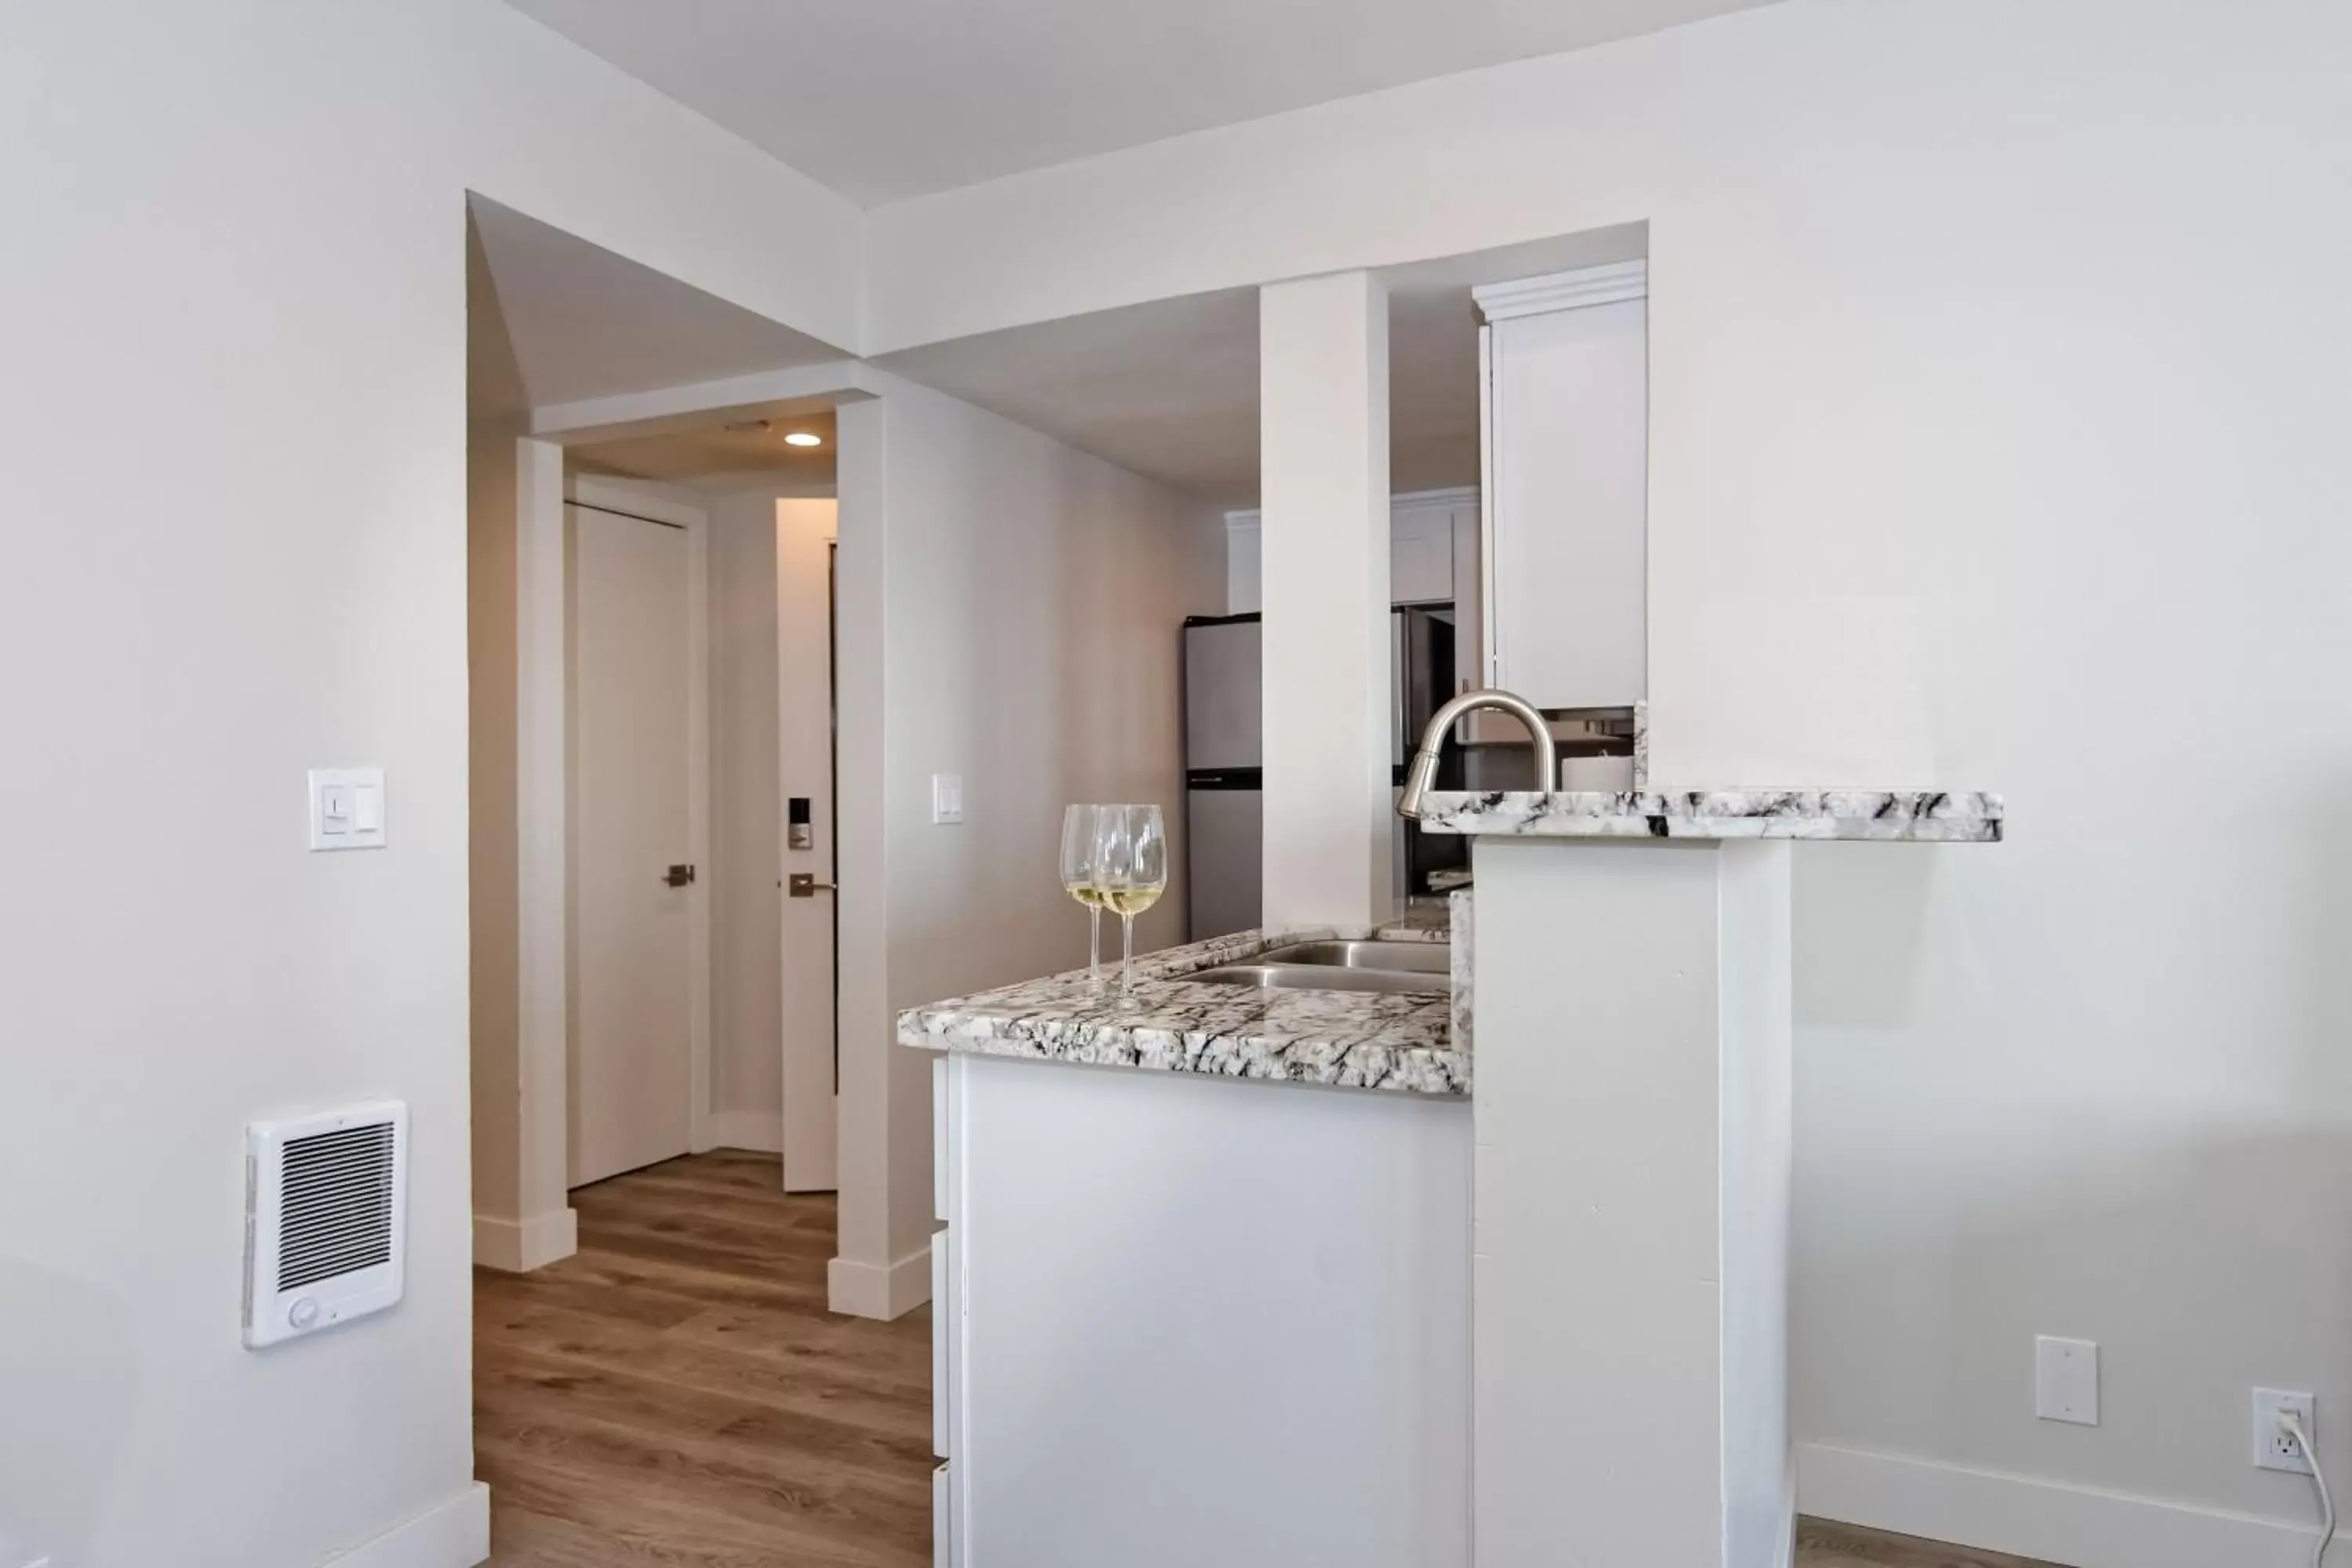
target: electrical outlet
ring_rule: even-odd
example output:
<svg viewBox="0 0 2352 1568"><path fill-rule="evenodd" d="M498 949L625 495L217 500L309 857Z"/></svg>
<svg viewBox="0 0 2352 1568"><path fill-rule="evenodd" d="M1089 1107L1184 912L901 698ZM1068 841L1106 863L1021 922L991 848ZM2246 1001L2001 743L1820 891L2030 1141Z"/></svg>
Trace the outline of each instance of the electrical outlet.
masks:
<svg viewBox="0 0 2352 1568"><path fill-rule="evenodd" d="M2312 1474L2310 1463L2294 1440L2281 1429L2277 1417L2284 1412L2298 1415L2306 1435L2315 1445L2318 1436L2313 1394L2255 1388L2252 1394L2252 1462L2257 1468L2302 1475Z"/></svg>

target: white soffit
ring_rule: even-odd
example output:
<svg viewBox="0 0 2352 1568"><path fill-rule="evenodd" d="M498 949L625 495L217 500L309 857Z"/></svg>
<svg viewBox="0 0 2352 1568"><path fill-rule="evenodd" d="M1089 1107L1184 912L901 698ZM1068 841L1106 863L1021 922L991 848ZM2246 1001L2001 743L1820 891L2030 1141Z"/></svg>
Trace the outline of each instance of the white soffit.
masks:
<svg viewBox="0 0 2352 1568"><path fill-rule="evenodd" d="M1254 506L1259 480L1258 290L1244 288L1157 301L938 342L879 356L877 363L1224 508ZM1506 281L1636 260L1646 256L1646 228L1635 224L1385 268L1391 300L1391 484L1397 493L1472 485L1479 481L1477 319L1473 289Z"/></svg>
<svg viewBox="0 0 2352 1568"><path fill-rule="evenodd" d="M476 196L469 197L469 330L477 416L695 384L757 372L841 359L839 349L499 204ZM484 278L492 285L493 299L479 297Z"/></svg>
<svg viewBox="0 0 2352 1568"><path fill-rule="evenodd" d="M643 0L509 0L513 6L860 205L869 206L1444 75L1606 43L1769 3L1765 0L702 0L691 5L648 5Z"/></svg>

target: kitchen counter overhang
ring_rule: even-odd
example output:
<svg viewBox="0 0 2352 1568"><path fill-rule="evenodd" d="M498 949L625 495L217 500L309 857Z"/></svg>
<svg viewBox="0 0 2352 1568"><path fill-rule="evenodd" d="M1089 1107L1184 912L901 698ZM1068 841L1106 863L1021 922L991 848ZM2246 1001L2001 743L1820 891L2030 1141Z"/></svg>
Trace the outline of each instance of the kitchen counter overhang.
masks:
<svg viewBox="0 0 2352 1568"><path fill-rule="evenodd" d="M1249 961L1272 948L1298 942L1337 940L1443 941L1443 931L1401 922L1370 931L1316 926L1237 933L1139 957L1132 999L1118 994L1115 966L1107 965L1098 989L1082 969L909 1009L897 1020L900 1045L938 1051L1425 1096L1461 1097L1471 1092L1471 1052L1453 1040L1448 994L1440 993L1405 994L1310 990L1266 991L1189 978L1209 969Z"/></svg>
<svg viewBox="0 0 2352 1568"><path fill-rule="evenodd" d="M1991 793L1866 789L1724 789L1720 790L1608 792L1431 792L1425 798L1421 826L1423 832L1483 836L1717 839L1776 838L1888 842L1997 843L2004 837L2005 807L2001 795Z"/></svg>

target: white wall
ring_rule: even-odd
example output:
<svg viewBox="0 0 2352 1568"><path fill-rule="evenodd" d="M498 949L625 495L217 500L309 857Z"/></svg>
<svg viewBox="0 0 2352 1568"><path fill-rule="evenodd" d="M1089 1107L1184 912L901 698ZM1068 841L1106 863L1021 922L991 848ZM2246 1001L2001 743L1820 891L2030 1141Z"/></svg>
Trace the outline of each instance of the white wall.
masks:
<svg viewBox="0 0 2352 1568"><path fill-rule="evenodd" d="M2314 0L2146 6L2125 0L1796 0L1587 52L1458 76L882 209L873 215L875 350L1142 300L1647 220L1652 280L1651 646L1654 774L1667 784L1932 781L2006 790L2015 834L1990 850L1807 847L1797 863L1798 1171L1794 1423L1812 1442L1912 1458L1861 1500L1898 1524L1902 1486L1948 1495L1963 1468L2308 1522L2306 1485L2247 1466L2248 1384L2316 1389L2323 1411L2352 1409L2352 1078L2336 956L2352 939L2341 784L2352 774L2352 630L2340 604L2352 566L2339 453L2352 420L2352 208L2338 199L2352 129L2352 8ZM2030 1335L2094 1336L2105 1345L2105 1426L2088 1430L2032 1420ZM1973 1528L2031 1532L2007 1505L1970 1510ZM2352 1443L2323 1436L2340 1489L2352 1489ZM2065 1491L2051 1509L2126 1508Z"/></svg>
<svg viewBox="0 0 2352 1568"><path fill-rule="evenodd" d="M242 0L184 8L102 3L13 10L0 58L0 179L12 208L0 245L0 426L9 431L12 559L0 579L0 700L15 738L0 783L11 872L0 892L0 1529L65 1568L298 1568L446 1503L468 1509L467 783L464 193L469 186L803 330L845 339L856 316L856 220L845 205L489 0L295 9ZM407 1100L415 1135L407 1300L391 1313L257 1355L238 1343L243 1124L254 1116L379 1095ZM382 853L305 853L303 769L373 763L389 770L391 846Z"/></svg>
<svg viewBox="0 0 2352 1568"><path fill-rule="evenodd" d="M895 1009L1084 963L1086 921L1057 879L1062 807L1076 800L1160 802L1171 826L1171 887L1160 905L1138 921L1138 951L1171 942L1182 929L1180 622L1188 614L1214 613L1223 598L1222 520L1201 503L956 399L893 378L879 400L843 407L840 535L843 904L845 945L873 916L859 868L887 867L887 972L855 971L845 945L841 1250L852 1272L880 1271L921 1253L932 1226L929 1062L919 1054L887 1047ZM939 771L963 775L965 823L932 826L929 776ZM888 1163L888 1212L877 1212L855 1173L859 1160ZM1106 949L1116 952L1116 923L1106 922Z"/></svg>
<svg viewBox="0 0 2352 1568"><path fill-rule="evenodd" d="M520 474L518 421L486 418L467 425L467 531L468 809L470 1119L474 1213L517 1223L530 1211L522 1194L520 914L520 896L518 820L518 530Z"/></svg>
<svg viewBox="0 0 2352 1568"><path fill-rule="evenodd" d="M470 1114L475 1263L515 1270L537 1267L576 1250L576 1220L566 1194L567 988L562 973L566 869L564 700L562 455L560 447L524 438L519 374L488 263L470 223L467 229L467 625L468 759Z"/></svg>

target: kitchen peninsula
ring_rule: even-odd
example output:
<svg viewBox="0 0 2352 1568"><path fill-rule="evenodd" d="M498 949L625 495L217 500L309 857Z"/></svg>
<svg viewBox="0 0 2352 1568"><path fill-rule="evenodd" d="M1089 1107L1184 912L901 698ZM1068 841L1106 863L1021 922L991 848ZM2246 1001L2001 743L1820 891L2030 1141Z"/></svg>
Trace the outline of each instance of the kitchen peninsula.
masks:
<svg viewBox="0 0 2352 1568"><path fill-rule="evenodd" d="M900 1042L942 1053L937 1070L936 1394L945 1559L970 1568L1330 1563L1427 1568L1583 1561L1773 1568L1793 1509L1784 1415L1790 1003L1789 851L1792 839L1992 843L2004 826L1998 797L1924 793L1759 791L1608 795L1432 793L1422 830L1474 834L1475 890L1456 895L1452 988L1397 992L1264 990L1202 978L1305 941L1435 939L1428 914L1376 931L1318 927L1223 937L1142 960L1131 1000L1070 973L908 1011Z"/></svg>

